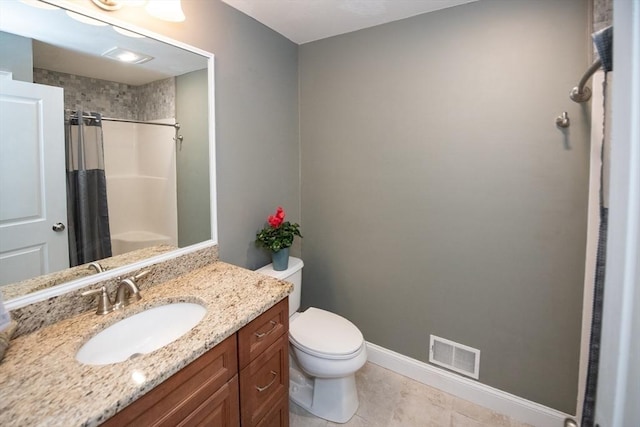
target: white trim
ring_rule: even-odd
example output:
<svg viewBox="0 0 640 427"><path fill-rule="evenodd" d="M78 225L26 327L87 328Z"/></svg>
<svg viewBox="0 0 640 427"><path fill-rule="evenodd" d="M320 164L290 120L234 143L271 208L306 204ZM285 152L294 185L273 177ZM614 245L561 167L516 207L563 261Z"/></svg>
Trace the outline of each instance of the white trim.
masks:
<svg viewBox="0 0 640 427"><path fill-rule="evenodd" d="M431 386L463 399L508 416L516 420L538 427L556 427L561 426L566 418L573 418L568 414L502 391L476 381L460 376L392 351L371 343L367 342L368 361L427 385Z"/></svg>
<svg viewBox="0 0 640 427"><path fill-rule="evenodd" d="M206 241L130 264L102 273L89 276L6 301L5 306L7 310L11 310L67 293L106 280L155 264L179 257L186 254L217 245L218 241L217 216L216 160L215 95L215 79L214 54L134 25L130 23L113 18L100 11L88 9L66 0L40 0L46 3L65 9L132 31L205 57L208 65L209 149L210 201L211 238Z"/></svg>
<svg viewBox="0 0 640 427"><path fill-rule="evenodd" d="M211 240L216 243L218 242L217 202L217 193L216 140L215 87L215 58L213 54L207 54L208 58L208 86L209 92L208 96L209 126L209 167L210 189L210 209L211 231Z"/></svg>
<svg viewBox="0 0 640 427"><path fill-rule="evenodd" d="M613 63L612 129L609 219L602 336L596 407L595 422L603 426L612 427L640 426L640 386L640 375L638 335L640 331L640 168L640 120L640 79L640 1L614 0L613 15L614 28Z"/></svg>
<svg viewBox="0 0 640 427"><path fill-rule="evenodd" d="M143 268L203 249L217 245L210 240L162 254L104 272L99 274L95 274L62 284L25 295L5 302L5 306L7 310L13 310L19 308L57 296L77 290L93 284L125 275Z"/></svg>

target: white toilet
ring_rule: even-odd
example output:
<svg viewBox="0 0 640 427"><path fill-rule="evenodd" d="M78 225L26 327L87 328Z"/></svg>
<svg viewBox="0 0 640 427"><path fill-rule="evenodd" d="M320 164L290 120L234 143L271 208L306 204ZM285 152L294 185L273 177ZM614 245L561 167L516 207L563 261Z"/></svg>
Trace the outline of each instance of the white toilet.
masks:
<svg viewBox="0 0 640 427"><path fill-rule="evenodd" d="M354 374L366 363L367 355L363 335L355 325L346 319L334 313L312 307L303 312L297 312L300 306L302 269L303 261L290 256L288 269L283 271L274 271L271 263L256 271L293 284L295 289L289 296L289 312L290 320L289 331L290 353L290 399L314 415L333 422L346 423L356 412L359 404Z"/></svg>

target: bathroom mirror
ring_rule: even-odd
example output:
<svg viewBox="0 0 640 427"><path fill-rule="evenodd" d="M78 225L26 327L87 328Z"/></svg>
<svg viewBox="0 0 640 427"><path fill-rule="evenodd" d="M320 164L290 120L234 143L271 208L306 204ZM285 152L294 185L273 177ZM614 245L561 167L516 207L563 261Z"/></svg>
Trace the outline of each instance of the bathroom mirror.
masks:
<svg viewBox="0 0 640 427"><path fill-rule="evenodd" d="M64 108L81 106L82 111L102 112L106 170L110 161L121 170L115 180L131 174L122 166L134 157L143 159L155 156L155 143L160 140L168 154L161 158L163 163L172 157L175 200L175 238L171 241L144 239L125 249L124 256L114 256L105 261L111 269L142 261L150 256L166 258L189 250L217 244L215 192L213 72L213 55L125 23L110 19L89 10L85 11L70 5L70 10L35 0L0 1L0 79L0 86L8 79L28 81L33 71L32 82L54 86L65 86L70 79L78 86L76 90L65 90ZM20 277L19 285L0 286L0 290L12 288L10 296L5 293L5 302L51 286L62 287L65 283L79 278L77 271L53 268L41 278L49 278L55 272L55 279L45 285L20 287L28 277ZM144 187L140 196L117 202L125 206L125 217L139 217L144 221L152 221L154 214L167 209L161 207L139 216L136 209L150 203L146 195L156 192L162 194L170 193L166 188ZM114 47L147 55L153 59L137 64L123 63L100 56ZM149 138L146 151L134 153L126 151L122 159L113 160L113 152L124 151L122 141L135 139L138 146L143 146L142 138ZM121 110L131 98L144 99L137 104L131 102L128 108L140 116L131 118ZM144 122L180 123L181 127L129 123L130 120ZM135 137L122 137L122 126L136 126ZM64 191L55 194L60 204L66 205ZM127 188L138 186L128 181L112 185ZM99 279L100 275L85 268L86 274ZM161 114L173 108L175 113L172 118ZM122 122L107 123L107 119L126 119ZM126 90L145 87L132 95ZM95 84L97 89L92 93L87 87ZM148 171L153 165L136 167ZM21 78L27 63L27 78ZM55 146L64 152L64 142ZM115 135L115 143L109 141L110 135ZM107 189L111 179L107 170ZM2 179L0 185L7 185L7 179ZM150 250L128 250L148 247Z"/></svg>

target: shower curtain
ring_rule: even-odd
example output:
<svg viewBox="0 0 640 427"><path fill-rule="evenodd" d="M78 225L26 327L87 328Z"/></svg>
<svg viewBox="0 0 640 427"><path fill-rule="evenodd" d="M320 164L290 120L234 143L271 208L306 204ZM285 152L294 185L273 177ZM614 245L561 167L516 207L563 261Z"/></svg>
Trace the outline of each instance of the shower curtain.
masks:
<svg viewBox="0 0 640 427"><path fill-rule="evenodd" d="M602 94L600 100L595 96L600 90L595 87L597 77L594 77L594 98L593 102L603 102L603 116L601 122L593 124L593 126L601 126L603 131L600 157L601 161L600 168L599 211L599 224L595 271L593 289L591 332L589 342L589 358L581 421L581 427L593 427L595 422L595 408L597 397L597 384L600 359L600 348L602 324L602 319L606 263L606 249L608 229L609 160L611 141L610 129L611 111L611 94L612 73L606 72L602 82Z"/></svg>
<svg viewBox="0 0 640 427"><path fill-rule="evenodd" d="M79 112L68 112L65 116L65 136L67 179L67 200L69 253L70 267L83 264L111 256L111 240L109 228L106 181L105 176L102 125L101 115L97 113Z"/></svg>

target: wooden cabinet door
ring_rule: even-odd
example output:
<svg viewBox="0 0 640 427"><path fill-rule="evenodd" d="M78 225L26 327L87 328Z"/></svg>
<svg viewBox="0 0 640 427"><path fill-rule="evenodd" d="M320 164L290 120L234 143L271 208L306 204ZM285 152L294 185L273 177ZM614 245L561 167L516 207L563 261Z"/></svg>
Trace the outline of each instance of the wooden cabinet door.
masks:
<svg viewBox="0 0 640 427"><path fill-rule="evenodd" d="M289 414L288 395L281 399L280 403L275 407L263 418L258 422L257 427L289 427Z"/></svg>
<svg viewBox="0 0 640 427"><path fill-rule="evenodd" d="M287 335L289 323L288 310L288 298L285 298L245 326L238 333L238 340L239 346L238 350L239 366L240 370L244 368L259 355L272 345L282 334Z"/></svg>
<svg viewBox="0 0 640 427"><path fill-rule="evenodd" d="M233 335L194 361L133 403L105 422L104 426L108 427L139 426L159 426L174 427L189 417L192 412L196 411L209 399L217 393L237 372L237 346L236 335ZM236 410L238 408L236 399Z"/></svg>
<svg viewBox="0 0 640 427"><path fill-rule="evenodd" d="M239 389L237 375L233 379L223 386L215 393L206 400L186 418L175 426L186 427L240 427L239 410Z"/></svg>
<svg viewBox="0 0 640 427"><path fill-rule="evenodd" d="M288 335L284 334L280 338L261 354L256 357L247 367L240 371L241 421L243 427L257 426L269 411L279 403L281 399L288 396L289 377L288 362Z"/></svg>

